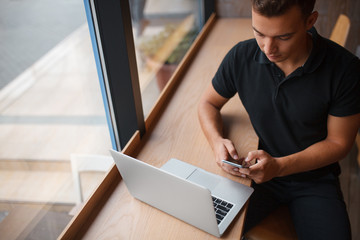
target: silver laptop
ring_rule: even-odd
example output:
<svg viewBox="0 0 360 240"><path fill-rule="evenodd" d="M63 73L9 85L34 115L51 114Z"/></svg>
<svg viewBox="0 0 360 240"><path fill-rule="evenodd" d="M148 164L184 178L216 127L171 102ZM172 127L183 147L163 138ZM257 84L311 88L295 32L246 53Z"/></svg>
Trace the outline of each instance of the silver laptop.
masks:
<svg viewBox="0 0 360 240"><path fill-rule="evenodd" d="M155 167L116 151L110 150L111 154L122 177L131 195L136 198L177 218L215 236L220 237L225 231L249 198L253 191L252 188L218 175L213 174L192 165L176 159L171 159L160 168Z"/></svg>

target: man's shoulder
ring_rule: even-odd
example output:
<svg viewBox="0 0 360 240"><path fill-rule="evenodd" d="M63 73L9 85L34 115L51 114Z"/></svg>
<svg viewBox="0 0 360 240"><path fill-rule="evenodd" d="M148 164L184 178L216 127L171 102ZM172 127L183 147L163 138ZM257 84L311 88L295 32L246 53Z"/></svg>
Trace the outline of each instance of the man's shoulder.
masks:
<svg viewBox="0 0 360 240"><path fill-rule="evenodd" d="M248 50L257 50L258 48L258 47L257 43L255 39L247 39L249 40L242 41L237 43L233 48L233 49L241 51Z"/></svg>
<svg viewBox="0 0 360 240"><path fill-rule="evenodd" d="M342 65L346 65L350 63L351 62L355 62L359 61L358 56L357 58L354 54L344 47L338 44L327 38L321 37L320 39L320 43L326 53L326 57L333 62L334 61L340 63L342 63Z"/></svg>
<svg viewBox="0 0 360 240"><path fill-rule="evenodd" d="M327 43L328 51L333 54L340 55L338 56L343 56L345 58L351 59L355 57L357 57L347 49L344 47L336 43L329 39L325 39L325 40Z"/></svg>
<svg viewBox="0 0 360 240"><path fill-rule="evenodd" d="M243 59L253 58L255 56L254 55L258 49L258 47L257 43L255 39L251 39L247 40L239 42L232 47L229 52L229 54L232 58L240 60Z"/></svg>

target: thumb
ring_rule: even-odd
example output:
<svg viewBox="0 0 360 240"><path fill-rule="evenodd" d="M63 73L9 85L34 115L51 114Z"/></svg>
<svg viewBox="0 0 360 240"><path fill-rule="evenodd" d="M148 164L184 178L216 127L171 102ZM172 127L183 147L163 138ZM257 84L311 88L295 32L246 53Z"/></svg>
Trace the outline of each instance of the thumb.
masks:
<svg viewBox="0 0 360 240"><path fill-rule="evenodd" d="M238 160L239 158L237 151L234 145L234 144L230 141L226 143L225 146L227 150L230 155L234 160Z"/></svg>
<svg viewBox="0 0 360 240"><path fill-rule="evenodd" d="M251 165L256 164L259 160L260 162L263 156L264 158L264 151L260 150L256 150L254 151L250 151L245 159L245 161L246 163Z"/></svg>

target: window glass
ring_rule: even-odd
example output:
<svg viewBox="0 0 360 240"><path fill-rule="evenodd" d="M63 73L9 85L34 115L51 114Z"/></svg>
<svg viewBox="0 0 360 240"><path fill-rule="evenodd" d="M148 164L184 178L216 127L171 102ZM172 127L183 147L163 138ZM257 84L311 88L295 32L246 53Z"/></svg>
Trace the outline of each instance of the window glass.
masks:
<svg viewBox="0 0 360 240"><path fill-rule="evenodd" d="M4 0L0 4L0 143L0 239L56 239L77 211L98 185L112 163L108 150L112 147L106 120L90 37L86 20L83 1L49 1L45 0L23 1Z"/></svg>
<svg viewBox="0 0 360 240"><path fill-rule="evenodd" d="M199 32L200 28L200 9L199 5L201 1L195 0L176 0L172 1L164 0L130 0L130 6L132 18L134 39L135 44L140 86L142 96L144 115L147 116L159 95L164 88Z"/></svg>

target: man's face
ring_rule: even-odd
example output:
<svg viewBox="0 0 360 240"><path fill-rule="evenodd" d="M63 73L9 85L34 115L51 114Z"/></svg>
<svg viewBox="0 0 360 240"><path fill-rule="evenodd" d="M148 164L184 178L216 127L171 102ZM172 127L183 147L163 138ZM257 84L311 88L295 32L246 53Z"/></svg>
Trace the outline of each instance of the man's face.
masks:
<svg viewBox="0 0 360 240"><path fill-rule="evenodd" d="M299 60L306 49L307 30L311 27L308 22L304 18L299 7L294 6L281 16L271 17L266 17L261 15L253 10L252 13L252 22L255 38L260 48L271 62L278 63L284 63L288 61L293 62Z"/></svg>

